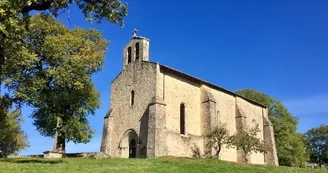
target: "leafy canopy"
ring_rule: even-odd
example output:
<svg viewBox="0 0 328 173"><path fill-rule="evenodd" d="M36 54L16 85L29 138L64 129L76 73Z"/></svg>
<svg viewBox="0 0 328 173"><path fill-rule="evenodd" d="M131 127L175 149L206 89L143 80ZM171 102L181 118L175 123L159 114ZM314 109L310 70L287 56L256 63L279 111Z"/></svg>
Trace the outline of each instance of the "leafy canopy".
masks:
<svg viewBox="0 0 328 173"><path fill-rule="evenodd" d="M58 15L66 10L69 10L69 5L74 4L78 6L81 10L87 20L91 21L95 21L100 23L104 19L112 23L118 23L121 27L124 24L123 19L127 14L127 4L123 3L119 0L53 0L1 0L0 3L0 84L2 84L2 79L3 75L10 72L3 71L2 65L6 63L6 59L16 58L18 59L21 57L15 57L10 54L4 54L4 47L12 47L12 51L20 51L21 55L19 56L28 56L33 62L33 53L28 50L22 45L23 37L27 32L30 20L30 15L29 15L31 11L40 11L46 14L51 15L57 17Z"/></svg>
<svg viewBox="0 0 328 173"><path fill-rule="evenodd" d="M94 114L95 109L99 107L99 94L91 80L91 75L102 69L105 54L107 49L108 41L102 39L102 35L97 30L76 28L72 30L67 29L67 27L48 15L36 15L31 18L29 29L22 37L24 49L18 49L13 52L11 47L6 47L5 54L17 58L8 59L3 69L8 72L5 78L5 85L13 94L14 98L33 107L34 111L31 116L35 120L34 124L42 135L53 137L55 133L56 122L58 117L61 119L61 126L59 132L66 141L72 141L76 143L85 143L89 142L93 132L88 123L87 118L88 114ZM31 56L24 56L27 51Z"/></svg>
<svg viewBox="0 0 328 173"><path fill-rule="evenodd" d="M6 34L12 29L18 29L10 32L18 31L21 27L25 27L18 24L23 20L25 23L28 19L30 11L42 11L45 13L50 14L57 17L58 15L66 10L69 10L69 5L74 3L81 9L86 19L90 21L95 20L96 22L100 22L104 19L110 22L114 23L118 23L123 27L123 19L127 14L127 4L123 4L120 0L59 0L61 1L55 0L2 0L0 3L0 30Z"/></svg>
<svg viewBox="0 0 328 173"><path fill-rule="evenodd" d="M306 150L309 152L310 156L310 161L319 164L328 163L328 125L321 125L320 127L314 128L311 129L304 134L305 141L306 145Z"/></svg>

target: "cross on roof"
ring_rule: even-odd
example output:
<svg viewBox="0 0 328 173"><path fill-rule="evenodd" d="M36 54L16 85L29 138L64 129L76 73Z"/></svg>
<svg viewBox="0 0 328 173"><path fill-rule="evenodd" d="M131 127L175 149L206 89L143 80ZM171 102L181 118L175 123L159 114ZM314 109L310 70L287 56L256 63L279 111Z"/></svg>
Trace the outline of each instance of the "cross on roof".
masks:
<svg viewBox="0 0 328 173"><path fill-rule="evenodd" d="M137 36L136 32L137 34L137 29L134 29L133 32L133 37L136 37Z"/></svg>

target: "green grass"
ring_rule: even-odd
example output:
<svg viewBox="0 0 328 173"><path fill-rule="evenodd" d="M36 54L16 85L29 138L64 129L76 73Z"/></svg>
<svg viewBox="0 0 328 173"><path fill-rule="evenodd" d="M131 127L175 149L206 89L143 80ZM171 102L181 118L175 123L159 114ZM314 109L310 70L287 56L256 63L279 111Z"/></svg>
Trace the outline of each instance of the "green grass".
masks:
<svg viewBox="0 0 328 173"><path fill-rule="evenodd" d="M218 172L241 173L323 173L328 171L303 168L277 167L277 166L249 165L227 162L211 159L202 159L180 158L170 158L148 159L104 159L100 160L81 158L69 158L56 160L48 159L36 159L0 159L0 173L17 173L21 172L32 173L57 173L61 172L74 173L86 173L131 172L139 173L142 172L152 172L175 173L206 173L213 172L218 173Z"/></svg>

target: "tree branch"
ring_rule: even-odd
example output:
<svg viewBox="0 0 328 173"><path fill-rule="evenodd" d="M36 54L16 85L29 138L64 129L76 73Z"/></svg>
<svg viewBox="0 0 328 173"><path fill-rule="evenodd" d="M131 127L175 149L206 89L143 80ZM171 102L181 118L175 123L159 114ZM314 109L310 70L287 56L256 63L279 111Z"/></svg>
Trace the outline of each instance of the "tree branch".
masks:
<svg viewBox="0 0 328 173"><path fill-rule="evenodd" d="M29 6L25 6L22 10L23 15L24 13L26 14L33 10L41 11L49 9L51 6L51 4L56 0L42 0L35 3L33 3Z"/></svg>

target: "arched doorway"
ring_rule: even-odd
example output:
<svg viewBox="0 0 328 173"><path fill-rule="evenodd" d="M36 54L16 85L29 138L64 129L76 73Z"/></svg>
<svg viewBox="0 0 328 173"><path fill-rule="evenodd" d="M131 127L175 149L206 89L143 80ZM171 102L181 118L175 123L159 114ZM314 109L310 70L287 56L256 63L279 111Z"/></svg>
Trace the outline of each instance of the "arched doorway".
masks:
<svg viewBox="0 0 328 173"><path fill-rule="evenodd" d="M139 157L139 138L135 130L133 129L128 129L123 135L119 142L118 149L119 147L119 154L121 158L135 158Z"/></svg>
<svg viewBox="0 0 328 173"><path fill-rule="evenodd" d="M135 139L132 139L129 143L129 158L136 158L136 143Z"/></svg>

